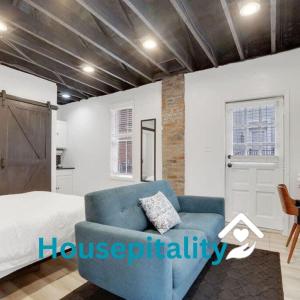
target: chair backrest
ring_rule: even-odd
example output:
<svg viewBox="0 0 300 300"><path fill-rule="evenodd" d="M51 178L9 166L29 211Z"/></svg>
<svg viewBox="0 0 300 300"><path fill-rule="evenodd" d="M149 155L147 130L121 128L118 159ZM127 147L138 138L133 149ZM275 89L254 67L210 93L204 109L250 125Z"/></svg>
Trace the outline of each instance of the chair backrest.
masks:
<svg viewBox="0 0 300 300"><path fill-rule="evenodd" d="M108 225L141 231L146 230L149 226L149 222L139 204L139 199L142 198L151 196L160 191L167 197L177 211L180 211L180 206L176 195L168 182L163 180L153 182L137 184L121 187L99 191L88 194L85 197L85 209L87 221Z"/></svg>
<svg viewBox="0 0 300 300"><path fill-rule="evenodd" d="M298 208L296 206L296 201L292 198L291 197L285 184L279 184L277 187L279 194L281 202L282 207L284 212L290 215L294 215L297 216L299 212Z"/></svg>

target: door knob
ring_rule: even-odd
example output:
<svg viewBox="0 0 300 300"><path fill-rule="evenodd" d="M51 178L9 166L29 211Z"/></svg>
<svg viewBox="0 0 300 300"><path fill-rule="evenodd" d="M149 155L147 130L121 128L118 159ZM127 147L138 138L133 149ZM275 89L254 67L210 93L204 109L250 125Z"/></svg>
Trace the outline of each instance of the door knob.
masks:
<svg viewBox="0 0 300 300"><path fill-rule="evenodd" d="M230 160L231 160L232 156L230 153L227 157L228 159L227 167L230 168L232 167L232 164Z"/></svg>

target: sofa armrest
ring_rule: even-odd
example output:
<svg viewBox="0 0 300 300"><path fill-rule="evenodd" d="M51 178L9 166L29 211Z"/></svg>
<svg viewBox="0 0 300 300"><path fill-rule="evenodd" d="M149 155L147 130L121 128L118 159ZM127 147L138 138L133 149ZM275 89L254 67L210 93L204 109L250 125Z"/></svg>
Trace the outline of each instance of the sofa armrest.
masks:
<svg viewBox="0 0 300 300"><path fill-rule="evenodd" d="M224 216L225 215L224 210L224 198L218 197L213 197L191 196L178 196L178 200L182 211L184 212L199 213L214 213L219 214Z"/></svg>
<svg viewBox="0 0 300 300"><path fill-rule="evenodd" d="M127 247L123 258L112 258L112 255L104 259L91 258L85 259L78 257L78 266L80 275L95 284L105 289L126 299L162 299L172 299L172 263L170 259L156 257L153 243L152 246L152 258L149 258L145 255L129 264L128 261L128 245L134 243L149 244L148 238L151 237L153 242L160 240L166 244L171 241L164 236L110 226L88 222L83 222L76 224L75 229L77 249L79 249L79 244L84 244L85 254L90 243L98 244L101 243L106 243L111 250L110 246L116 243L121 243ZM165 255L167 246L161 248L161 254Z"/></svg>

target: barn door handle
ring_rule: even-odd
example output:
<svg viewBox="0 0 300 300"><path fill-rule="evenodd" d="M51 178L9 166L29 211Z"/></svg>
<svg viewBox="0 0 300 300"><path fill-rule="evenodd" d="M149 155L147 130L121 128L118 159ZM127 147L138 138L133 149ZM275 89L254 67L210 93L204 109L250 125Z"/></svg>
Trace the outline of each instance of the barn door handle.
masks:
<svg viewBox="0 0 300 300"><path fill-rule="evenodd" d="M0 163L0 168L3 169L5 168L5 162L4 158L1 158Z"/></svg>

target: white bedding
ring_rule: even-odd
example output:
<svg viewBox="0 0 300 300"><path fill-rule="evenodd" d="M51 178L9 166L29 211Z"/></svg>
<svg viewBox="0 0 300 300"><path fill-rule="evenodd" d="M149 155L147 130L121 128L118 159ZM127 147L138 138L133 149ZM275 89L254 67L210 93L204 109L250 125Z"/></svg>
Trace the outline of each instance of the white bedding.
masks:
<svg viewBox="0 0 300 300"><path fill-rule="evenodd" d="M74 226L76 223L84 220L84 198L72 195L66 195L48 192L28 192L30 193L0 196L0 278L5 276L21 268L39 260L38 255L38 238L43 237L46 244L50 244L52 237L56 237L58 242L58 249L60 249L61 244L68 241L74 242ZM48 250L47 257L50 253Z"/></svg>

